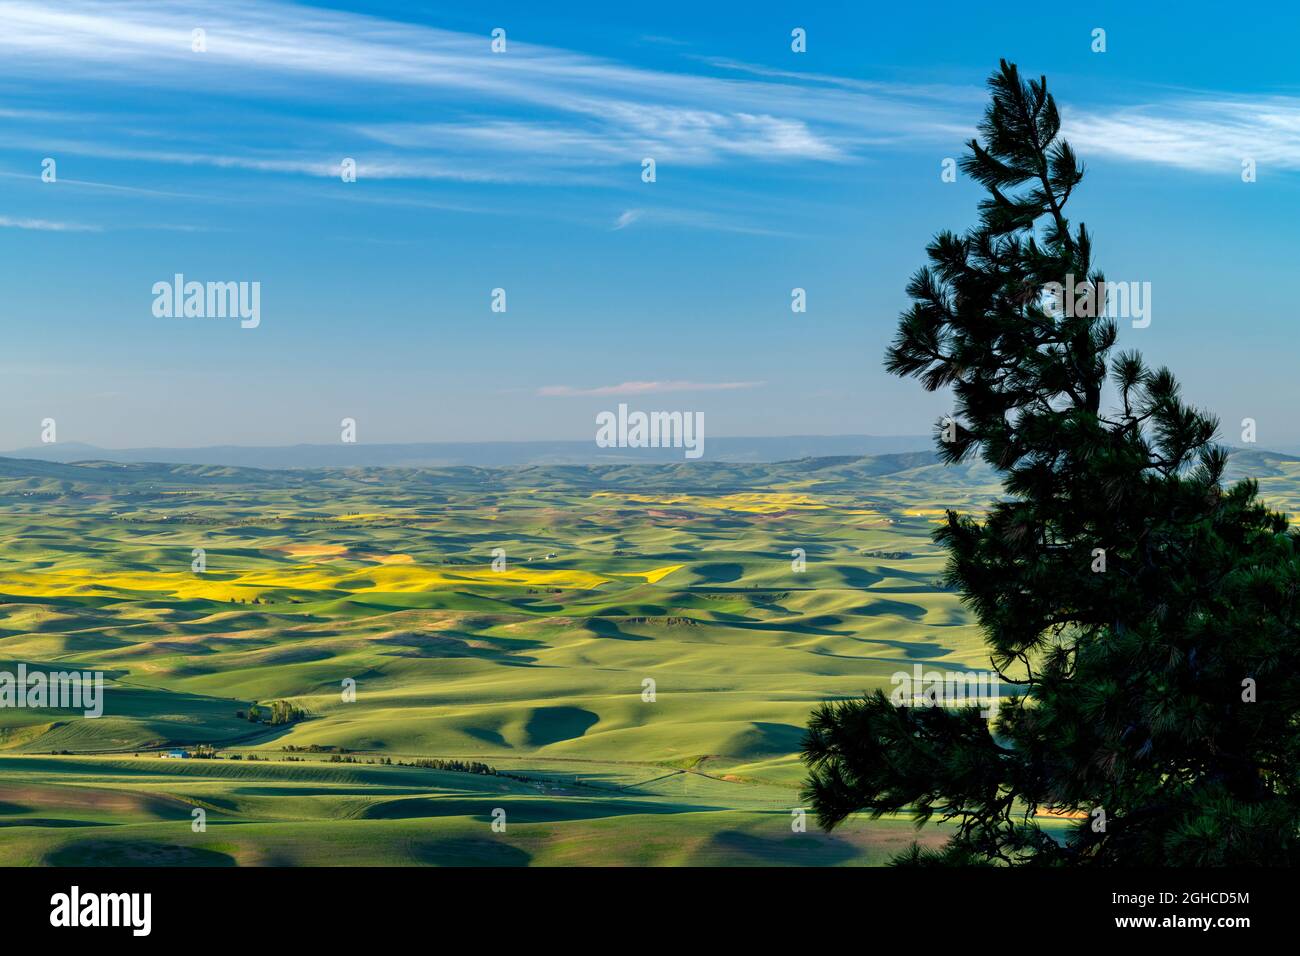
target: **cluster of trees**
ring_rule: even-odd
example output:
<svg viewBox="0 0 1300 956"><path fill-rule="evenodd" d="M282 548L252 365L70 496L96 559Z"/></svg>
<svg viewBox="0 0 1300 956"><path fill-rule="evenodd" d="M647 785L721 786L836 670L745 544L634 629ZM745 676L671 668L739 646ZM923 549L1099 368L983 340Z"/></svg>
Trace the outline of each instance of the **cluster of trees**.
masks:
<svg viewBox="0 0 1300 956"><path fill-rule="evenodd" d="M496 769L482 762L472 761L432 759L421 758L409 763L398 761L398 766L476 774L495 776L499 774Z"/></svg>
<svg viewBox="0 0 1300 956"><path fill-rule="evenodd" d="M287 701L279 700L273 700L263 707L254 700L247 712L243 711L236 711L236 718L245 719L252 723L264 723L274 726L287 724L305 719L308 715L306 711L297 705Z"/></svg>
<svg viewBox="0 0 1300 956"><path fill-rule="evenodd" d="M301 762L301 758L292 755L301 753L318 754L329 754L329 763L364 764L427 769L501 777L527 783L538 783L533 778L502 772L484 762L453 759L419 758L412 761L394 761L391 757L361 758L348 749L332 745L312 744L303 746L287 744L283 749L286 755L280 759L287 762ZM198 744L189 752L191 757L197 759L221 759L215 747L209 744ZM238 761L265 761L270 758L252 753L247 754L231 753L226 759ZM286 703L281 701L272 701L270 714L273 718L275 705ZM269 712L261 711L256 703L252 706L256 713L267 716ZM244 712L238 712L241 719L245 716ZM264 722L274 723L273 719Z"/></svg>
<svg viewBox="0 0 1300 956"><path fill-rule="evenodd" d="M428 769L497 776L497 770L487 764L475 761L445 760L433 758L421 758L408 762L399 760L395 763L391 757L368 758L363 761L345 751L331 755L329 763L360 763ZM321 752L313 745L313 752ZM331 751L337 748L323 748ZM288 750L296 749L289 746Z"/></svg>
<svg viewBox="0 0 1300 956"><path fill-rule="evenodd" d="M398 761L397 766L458 772L493 776L535 785L542 782L526 776L501 771L487 764L476 761L446 760L431 758L421 758L411 762ZM386 759L385 763L392 764L392 759Z"/></svg>

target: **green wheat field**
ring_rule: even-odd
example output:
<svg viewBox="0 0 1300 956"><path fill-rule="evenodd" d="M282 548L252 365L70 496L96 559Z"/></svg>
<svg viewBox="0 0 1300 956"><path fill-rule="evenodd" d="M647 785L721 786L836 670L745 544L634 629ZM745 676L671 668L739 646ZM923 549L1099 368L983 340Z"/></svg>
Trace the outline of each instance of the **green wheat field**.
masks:
<svg viewBox="0 0 1300 956"><path fill-rule="evenodd" d="M0 670L91 670L105 673L104 716L91 720L72 710L0 708L0 865L874 865L940 829L916 830L909 819L851 820L832 835L792 828L802 773L797 754L807 715L821 701L890 687L890 675L919 663L928 669L987 670L979 632L941 578L944 558L929 536L946 508L978 513L1000 493L993 474L981 466L941 467L928 453L776 463L281 471L180 465L60 464L0 458ZM1300 504L1300 458L1237 451L1234 470L1259 478L1265 499L1286 512ZM297 717L282 724L248 718L274 704ZM199 547L207 569L192 570Z"/></svg>

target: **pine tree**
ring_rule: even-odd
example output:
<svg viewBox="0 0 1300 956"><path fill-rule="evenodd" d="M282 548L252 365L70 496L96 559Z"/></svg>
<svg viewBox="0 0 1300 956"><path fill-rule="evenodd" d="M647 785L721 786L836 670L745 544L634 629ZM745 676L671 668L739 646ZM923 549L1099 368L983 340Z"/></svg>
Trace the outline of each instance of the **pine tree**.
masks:
<svg viewBox="0 0 1300 956"><path fill-rule="evenodd" d="M805 796L827 830L856 813L912 812L919 825L935 819L948 823L950 837L937 851L914 848L898 864L1173 865L1288 865L1300 862L1300 638L1297 627L1300 563L1286 519L1258 503L1255 481L1223 482L1228 453L1214 443L1216 419L1185 404L1169 369L1149 369L1135 351L1110 355L1120 330L1104 308L1104 277L1093 267L1093 241L1083 224L1072 230L1064 209L1083 177L1083 167L1059 133L1060 119L1045 79L1026 82L1005 60L990 80L991 104L960 168L987 190L977 225L964 234L937 234L907 289L911 301L885 362L889 373L919 378L926 390L952 389L953 413L939 425L938 453L949 464L980 458L1001 475L1005 494L981 520L951 512L935 536L948 552L946 578L978 621L1001 686L1014 689L989 720L973 708L897 706L879 691L864 699L826 703L812 715L803 748L809 774ZM1046 811L1074 818L1063 840L1054 839L1040 824Z"/></svg>

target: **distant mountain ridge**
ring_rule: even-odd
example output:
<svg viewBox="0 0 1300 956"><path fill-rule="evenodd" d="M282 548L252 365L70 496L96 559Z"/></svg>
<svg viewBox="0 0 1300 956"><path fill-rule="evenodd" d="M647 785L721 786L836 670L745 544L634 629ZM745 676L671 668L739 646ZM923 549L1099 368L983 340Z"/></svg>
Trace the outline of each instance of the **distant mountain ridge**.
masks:
<svg viewBox="0 0 1300 956"><path fill-rule="evenodd" d="M361 483L387 483L426 487L430 490L503 490L560 487L585 490L717 492L767 488L797 482L812 482L823 490L859 488L871 477L944 469L932 452L912 452L889 455L814 457L781 462L663 462L521 465L497 467L467 466L374 466L276 469L177 463L91 461L59 462L0 457L0 493L81 494L137 492L149 493L235 486L288 489ZM936 476L960 482L972 467L992 474L978 463L937 471Z"/></svg>
<svg viewBox="0 0 1300 956"><path fill-rule="evenodd" d="M216 465L276 469L352 467L445 467L464 466L497 467L518 465L669 462L683 460L682 448L599 448L594 441L540 441L536 442L470 442L315 444L284 446L241 446L229 445L188 448L159 447L107 449L77 442L55 443L0 453L7 457L61 462L98 461ZM930 449L932 440L929 436L887 436L843 435L837 436L735 437L705 438L705 460L721 462L772 462L802 458L846 456L859 457Z"/></svg>
<svg viewBox="0 0 1300 956"><path fill-rule="evenodd" d="M816 456L776 462L612 462L585 464L532 464L508 466L369 466L271 469L241 466L180 463L91 461L72 463L0 457L0 495L157 494L233 487L297 489L396 484L434 494L454 490L504 491L555 488L590 491L717 493L796 487L821 493L862 494L870 491L872 479L900 480L941 493L963 489L997 497L1002 494L999 476L979 459L945 466L932 451L914 451L870 456ZM1227 480L1256 477L1264 488L1300 488L1300 458L1266 451L1236 449L1232 452Z"/></svg>

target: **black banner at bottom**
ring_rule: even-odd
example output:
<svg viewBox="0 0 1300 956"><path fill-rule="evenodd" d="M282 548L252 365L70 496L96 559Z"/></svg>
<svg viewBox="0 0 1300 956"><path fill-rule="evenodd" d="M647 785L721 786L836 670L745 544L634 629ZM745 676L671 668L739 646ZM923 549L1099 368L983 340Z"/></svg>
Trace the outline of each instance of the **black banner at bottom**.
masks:
<svg viewBox="0 0 1300 956"><path fill-rule="evenodd" d="M490 938L540 942L556 932L623 925L631 935L653 930L724 932L767 939L785 923L792 932L856 939L952 942L985 934L990 941L1032 931L1056 931L1071 939L1098 936L1202 936L1225 942L1258 930L1279 932L1295 919L1292 880L1288 870L1111 870L689 869L119 869L0 869L10 938L76 936L133 943L148 940L258 943L282 940L343 943L358 933L472 928Z"/></svg>

